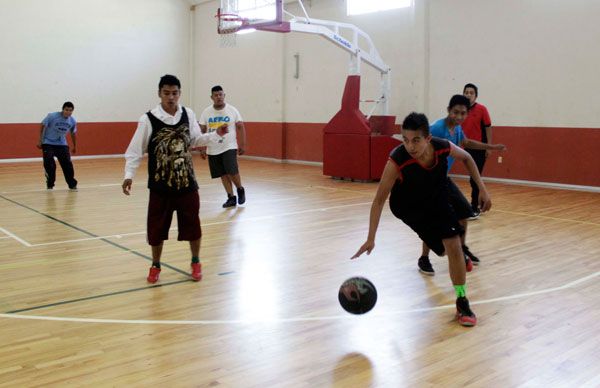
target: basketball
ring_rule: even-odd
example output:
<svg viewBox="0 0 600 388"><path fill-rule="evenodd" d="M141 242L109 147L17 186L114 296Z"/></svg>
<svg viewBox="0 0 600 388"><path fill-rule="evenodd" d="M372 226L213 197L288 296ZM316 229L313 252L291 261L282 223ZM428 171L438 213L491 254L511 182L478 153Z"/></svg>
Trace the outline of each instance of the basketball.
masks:
<svg viewBox="0 0 600 388"><path fill-rule="evenodd" d="M363 314L368 312L375 306L377 299L377 291L372 282L365 278L361 277L354 277L346 280L340 287L338 297L341 306L348 312L354 314Z"/></svg>

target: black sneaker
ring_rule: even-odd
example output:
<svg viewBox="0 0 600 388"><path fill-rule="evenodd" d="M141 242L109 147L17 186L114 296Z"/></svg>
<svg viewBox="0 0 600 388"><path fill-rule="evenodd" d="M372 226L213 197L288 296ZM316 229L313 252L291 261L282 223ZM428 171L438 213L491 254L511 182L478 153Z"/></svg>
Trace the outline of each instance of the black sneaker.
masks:
<svg viewBox="0 0 600 388"><path fill-rule="evenodd" d="M227 200L222 206L224 208L235 207L237 202L236 196L229 196Z"/></svg>
<svg viewBox="0 0 600 388"><path fill-rule="evenodd" d="M481 213L480 209L476 206L472 206L472 215L467 219L470 220L475 220L479 218L481 214Z"/></svg>
<svg viewBox="0 0 600 388"><path fill-rule="evenodd" d="M73 187L69 187L69 191L75 192L79 190L78 189L77 186L71 186Z"/></svg>
<svg viewBox="0 0 600 388"><path fill-rule="evenodd" d="M47 185L46 189L49 190L53 190L53 187L55 186L51 185L53 186Z"/></svg>
<svg viewBox="0 0 600 388"><path fill-rule="evenodd" d="M457 310L456 317L459 323L463 326L471 327L476 325L477 321L476 315L472 312L470 308L468 299L465 297L459 297L456 301L456 306Z"/></svg>
<svg viewBox="0 0 600 388"><path fill-rule="evenodd" d="M480 259L473 254L469 249L467 246L463 245L462 248L465 255L467 257L471 259L473 265L479 265L480 263Z"/></svg>
<svg viewBox="0 0 600 388"><path fill-rule="evenodd" d="M428 257L426 256L422 256L418 259L418 263L419 271L422 273L429 276L434 276L435 272Z"/></svg>
<svg viewBox="0 0 600 388"><path fill-rule="evenodd" d="M246 200L245 194L245 190L242 186L241 188L237 188L238 200L237 204L244 204Z"/></svg>

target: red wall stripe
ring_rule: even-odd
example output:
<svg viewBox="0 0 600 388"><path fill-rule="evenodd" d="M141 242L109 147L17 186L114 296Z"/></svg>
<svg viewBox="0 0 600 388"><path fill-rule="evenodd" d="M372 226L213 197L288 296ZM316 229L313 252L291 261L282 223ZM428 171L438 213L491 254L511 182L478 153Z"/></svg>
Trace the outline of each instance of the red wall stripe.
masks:
<svg viewBox="0 0 600 388"><path fill-rule="evenodd" d="M493 152L485 167L484 176L501 178L591 186L600 186L600 128L522 127L495 126L493 138L495 143L505 143L509 149L504 152ZM247 136L247 155L281 159L322 162L323 138L323 129L326 123L294 123L246 122ZM78 155L123 154L136 128L136 122L108 122L104 123L78 123ZM41 157L40 151L35 147L39 137L39 124L0 124L0 159ZM455 164L453 172L461 174L466 173L460 162ZM498 163L498 156L502 156L502 163Z"/></svg>
<svg viewBox="0 0 600 388"><path fill-rule="evenodd" d="M514 127L503 127L493 126L493 143L504 143L509 149L503 152L493 151L484 168L483 176L521 180L558 183L591 186L600 186L600 128ZM451 172L466 174L466 170L461 163L455 163ZM502 156L502 163L498 162L498 156Z"/></svg>

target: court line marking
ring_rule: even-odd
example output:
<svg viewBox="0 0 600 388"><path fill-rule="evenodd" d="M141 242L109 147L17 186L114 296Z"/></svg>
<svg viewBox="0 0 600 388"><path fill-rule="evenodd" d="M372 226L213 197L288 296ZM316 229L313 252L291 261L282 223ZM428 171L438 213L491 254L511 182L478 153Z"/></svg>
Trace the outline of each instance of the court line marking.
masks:
<svg viewBox="0 0 600 388"><path fill-rule="evenodd" d="M144 290L168 286L176 284L192 282L192 279L184 279L186 280L181 280L158 284L141 287L113 292L74 299L50 303L43 305L34 306L26 308L18 309L6 312L6 314L12 314L29 311L45 308L52 307L74 303L82 301L86 301L90 300L99 299L105 297L118 295Z"/></svg>
<svg viewBox="0 0 600 388"><path fill-rule="evenodd" d="M42 216L78 231L84 234L94 238L98 238L102 241L108 244L118 248L126 252L132 253L134 255L142 258L148 261L152 262L152 258L139 252L126 247L104 238L98 236L88 231L52 216L42 212L23 204L2 195L0 195L0 198L31 211ZM161 265L174 271L189 277L189 273L171 265L167 263L162 262Z"/></svg>
<svg viewBox="0 0 600 388"><path fill-rule="evenodd" d="M89 318L58 317L1 313L0 318L52 321L85 323L106 324L135 324L158 325L207 325L230 324L276 324L294 322L325 321L337 320L360 319L359 316L353 316L349 314L314 317L304 317L273 319L266 319L246 320L242 319L234 320L137 320L115 319ZM516 299L559 291L576 286L600 275L600 271L594 273L557 287L523 293L471 302L470 305L480 305L509 300ZM372 313L367 316L372 317L385 317L393 315L405 314L419 312L428 312L455 308L454 304L439 306L392 311L385 313Z"/></svg>
<svg viewBox="0 0 600 388"><path fill-rule="evenodd" d="M220 221L206 223L202 223L202 227L238 222L255 222L255 221L273 218L285 217L293 215L308 213L314 213L327 211L329 210L355 206L370 205L372 202L363 202L354 204L340 205L322 208L313 209L309 209L298 211L272 215L260 216L250 218ZM30 244L30 247L35 247L44 246L87 241L100 240L111 238L121 238L125 236L129 236L146 234L146 231L141 231L139 232L133 232L102 236L96 236L85 238L49 242L45 243ZM175 231L178 229L174 227L169 230L171 231Z"/></svg>
<svg viewBox="0 0 600 388"><path fill-rule="evenodd" d="M45 189L18 190L12 191L1 191L0 194L15 194L24 193L45 192L49 193L56 192L69 192L69 188L55 188L51 190ZM89 189L103 187L114 187L116 186L121 187L123 183L111 183L107 184L88 185L78 186L78 190ZM203 184L198 187L208 187L217 186L214 184Z"/></svg>
<svg viewBox="0 0 600 388"><path fill-rule="evenodd" d="M566 222L570 222L588 225L596 226L600 226L600 224L592 222L587 221L583 221L571 219L567 219L556 217L540 215L527 213L518 212L496 209L493 210L496 211L514 215L534 217L539 218L552 220L557 221Z"/></svg>
<svg viewBox="0 0 600 388"><path fill-rule="evenodd" d="M27 247L32 247L32 244L21 238L9 231L4 228L0 227L0 231L1 231L9 237L4 237L7 238L11 238L17 241L23 245Z"/></svg>

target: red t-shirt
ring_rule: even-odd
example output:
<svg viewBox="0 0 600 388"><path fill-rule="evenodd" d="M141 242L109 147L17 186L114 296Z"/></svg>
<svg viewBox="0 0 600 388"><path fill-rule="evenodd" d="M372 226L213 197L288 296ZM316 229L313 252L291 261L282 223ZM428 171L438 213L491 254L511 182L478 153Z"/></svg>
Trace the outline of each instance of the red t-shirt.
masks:
<svg viewBox="0 0 600 388"><path fill-rule="evenodd" d="M491 126L491 120L488 111L485 106L476 103L469 109L467 117L461 126L467 138L485 143L487 140L485 133L485 127Z"/></svg>

